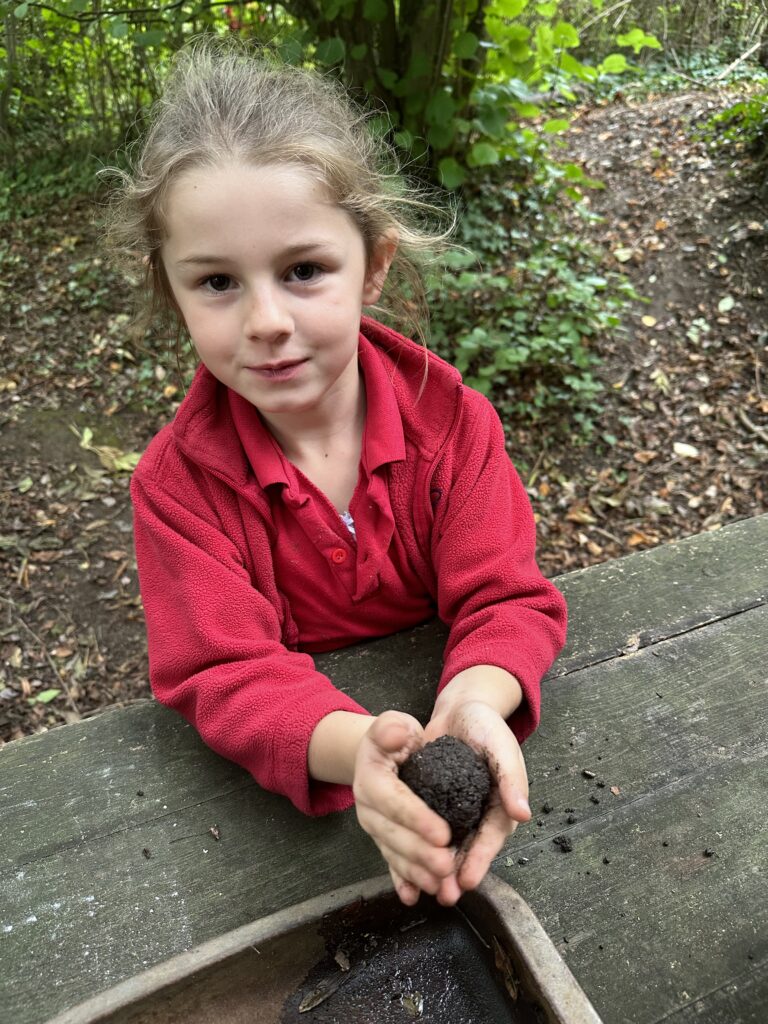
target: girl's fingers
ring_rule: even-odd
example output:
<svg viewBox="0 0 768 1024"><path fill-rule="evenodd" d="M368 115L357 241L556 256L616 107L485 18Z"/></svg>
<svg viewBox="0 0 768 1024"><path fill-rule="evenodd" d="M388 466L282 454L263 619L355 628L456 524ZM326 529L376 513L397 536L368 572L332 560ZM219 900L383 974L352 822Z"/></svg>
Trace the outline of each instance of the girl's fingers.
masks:
<svg viewBox="0 0 768 1024"><path fill-rule="evenodd" d="M509 775L502 775L497 779L498 793L504 810L510 818L519 823L528 821L531 817L531 811L529 803L526 797L519 787Z"/></svg>
<svg viewBox="0 0 768 1024"><path fill-rule="evenodd" d="M442 879L428 871L420 865L410 861L383 843L377 840L377 846L385 859L391 871L395 872L397 876L420 890L434 895L438 892Z"/></svg>
<svg viewBox="0 0 768 1024"><path fill-rule="evenodd" d="M395 824L416 834L432 846L445 847L450 843L451 834L447 822L432 810L389 769L375 764L370 764L357 774L353 788L358 809L367 808Z"/></svg>
<svg viewBox="0 0 768 1024"><path fill-rule="evenodd" d="M396 892L403 905L412 906L416 904L420 895L420 890L411 883L403 879L390 865L390 875Z"/></svg>
<svg viewBox="0 0 768 1024"><path fill-rule="evenodd" d="M458 870L458 881L463 890L473 889L478 886L489 869L493 861L503 847L508 837L517 828L517 822L510 819L500 805L490 810L468 849Z"/></svg>
<svg viewBox="0 0 768 1024"><path fill-rule="evenodd" d="M453 906L461 897L464 891L460 885L455 874L453 874L441 881L440 886L436 894L437 901L443 906Z"/></svg>
<svg viewBox="0 0 768 1024"><path fill-rule="evenodd" d="M420 835L398 824L371 807L358 809L361 824L379 846L385 845L389 849L394 851L408 862L418 865L437 877L445 877L453 871L455 866L455 856L453 850L445 847L437 847L423 839Z"/></svg>

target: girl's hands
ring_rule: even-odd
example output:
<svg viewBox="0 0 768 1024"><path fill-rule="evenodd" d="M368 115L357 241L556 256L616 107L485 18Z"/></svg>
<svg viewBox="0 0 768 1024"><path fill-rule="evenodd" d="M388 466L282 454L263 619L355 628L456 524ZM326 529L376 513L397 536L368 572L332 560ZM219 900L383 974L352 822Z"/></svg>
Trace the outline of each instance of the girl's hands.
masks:
<svg viewBox="0 0 768 1024"><path fill-rule="evenodd" d="M410 906L417 902L420 890L436 895L447 885L449 894L455 891L455 851L449 847L450 829L447 823L410 790L398 777L398 768L410 754L426 742L424 730L416 719L404 713L388 710L376 719L361 740L356 754L353 784L357 816L361 826L372 837L388 864L394 886L402 902Z"/></svg>
<svg viewBox="0 0 768 1024"><path fill-rule="evenodd" d="M531 812L528 803L528 778L522 752L513 733L500 713L484 701L468 699L447 708L443 713L437 713L428 724L424 732L424 742L430 742L447 733L464 741L486 759L493 779L493 785L487 809L480 826L467 848L459 855L455 873L445 876L436 894L439 902L449 906L455 903L465 890L474 889L482 880L494 859L518 823L530 820Z"/></svg>

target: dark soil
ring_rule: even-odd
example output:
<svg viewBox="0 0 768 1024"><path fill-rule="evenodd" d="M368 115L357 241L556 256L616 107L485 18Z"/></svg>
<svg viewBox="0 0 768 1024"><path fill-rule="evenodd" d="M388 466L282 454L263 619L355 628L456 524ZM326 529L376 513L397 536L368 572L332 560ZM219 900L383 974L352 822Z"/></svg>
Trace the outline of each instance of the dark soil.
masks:
<svg viewBox="0 0 768 1024"><path fill-rule="evenodd" d="M445 735L417 750L400 767L399 776L427 805L448 822L451 828L452 842L458 845L479 826L491 789L491 777L486 761L464 742L454 737Z"/></svg>
<svg viewBox="0 0 768 1024"><path fill-rule="evenodd" d="M310 972L299 990L286 1001L280 1024L311 1020L324 1024L405 1024L409 1021L439 1024L468 1021L478 1024L491 1024L503 1020L515 1024L537 1024L545 1019L541 1010L518 991L518 978L509 979L514 986L514 1002L507 990L501 967L494 966L491 950L466 923L459 910L440 907L432 900L422 899L416 908L405 908L393 901L373 903L372 908L363 902L326 919L321 930L328 953Z"/></svg>
<svg viewBox="0 0 768 1024"><path fill-rule="evenodd" d="M507 424L511 451L533 502L539 530L538 558L548 577L768 512L765 466L768 462L768 210L748 152L715 152L693 136L697 125L735 99L721 92L692 94L581 110L567 139L567 155L607 186L589 197L592 209L604 219L578 227L604 249L606 267L625 270L641 296L616 337L597 339L605 388L595 436L586 442L563 431L561 421ZM126 469L115 470L109 453L138 453L175 409L181 396L172 359L159 344L149 352L130 342L126 331L131 304L128 286L105 273L91 203L53 205L46 216L0 225L0 744L150 696L142 611L136 576ZM94 431L91 448L82 448L72 428Z"/></svg>

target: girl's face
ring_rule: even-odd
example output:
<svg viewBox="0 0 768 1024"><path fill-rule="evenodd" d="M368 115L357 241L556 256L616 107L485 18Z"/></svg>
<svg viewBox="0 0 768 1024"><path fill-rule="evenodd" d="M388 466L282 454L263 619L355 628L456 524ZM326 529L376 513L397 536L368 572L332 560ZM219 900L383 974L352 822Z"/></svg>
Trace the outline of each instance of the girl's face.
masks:
<svg viewBox="0 0 768 1024"><path fill-rule="evenodd" d="M167 205L167 234L161 254L172 292L200 359L216 378L252 403L269 419L296 426L348 406L344 400L358 395L357 347L362 306L377 302L395 247L383 241L368 261L362 236L347 213L332 203L322 185L297 165L252 166L233 162L216 168L201 168L184 175L170 188Z"/></svg>

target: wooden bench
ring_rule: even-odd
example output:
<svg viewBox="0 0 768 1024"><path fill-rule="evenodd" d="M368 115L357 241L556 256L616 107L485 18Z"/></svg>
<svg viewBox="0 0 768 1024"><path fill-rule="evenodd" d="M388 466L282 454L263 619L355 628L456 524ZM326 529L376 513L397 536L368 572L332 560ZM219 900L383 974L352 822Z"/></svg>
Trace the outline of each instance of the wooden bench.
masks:
<svg viewBox="0 0 768 1024"><path fill-rule="evenodd" d="M768 515L558 578L572 613L569 644L545 684L543 725L526 745L534 820L514 835L493 866L530 904L606 1023L765 1024L768 1001L768 862L765 821L768 790ZM315 820L302 817L284 799L261 791L245 772L211 753L181 718L150 701L12 744L0 750L0 964L0 1020L9 1024L35 1024L185 949L314 895L379 874L384 864L350 812ZM430 709L444 633L437 623L318 659L321 669L375 712L394 704L424 717ZM553 840L570 838L570 853Z"/></svg>

